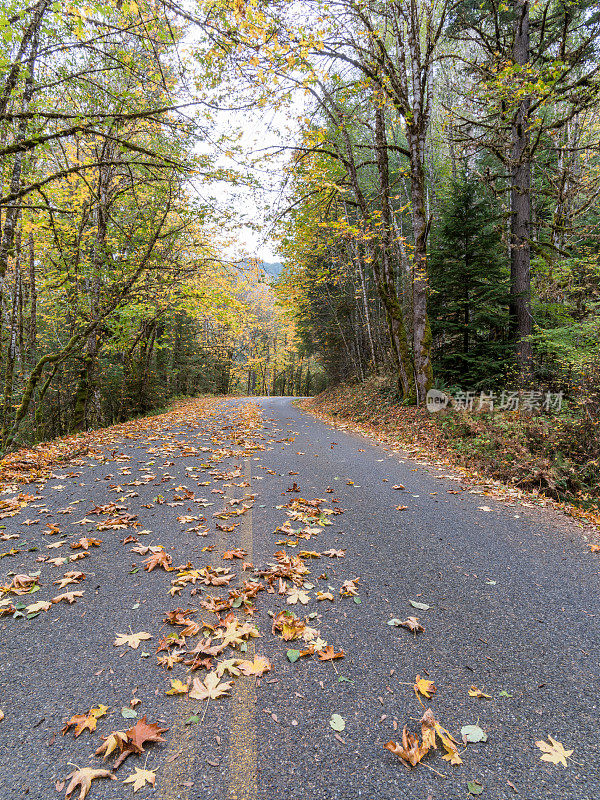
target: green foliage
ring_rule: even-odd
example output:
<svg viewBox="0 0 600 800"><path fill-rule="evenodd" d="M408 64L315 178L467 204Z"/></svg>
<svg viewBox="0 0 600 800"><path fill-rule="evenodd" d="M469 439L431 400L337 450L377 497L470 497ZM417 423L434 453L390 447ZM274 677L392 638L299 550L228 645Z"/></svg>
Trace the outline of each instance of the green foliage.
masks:
<svg viewBox="0 0 600 800"><path fill-rule="evenodd" d="M492 199L475 179L465 176L452 183L441 205L438 222L433 235L430 256L430 313L433 337L434 368L439 382L469 389L487 389L499 386L506 376L511 362L510 347L507 334L509 272L499 233L499 214Z"/></svg>

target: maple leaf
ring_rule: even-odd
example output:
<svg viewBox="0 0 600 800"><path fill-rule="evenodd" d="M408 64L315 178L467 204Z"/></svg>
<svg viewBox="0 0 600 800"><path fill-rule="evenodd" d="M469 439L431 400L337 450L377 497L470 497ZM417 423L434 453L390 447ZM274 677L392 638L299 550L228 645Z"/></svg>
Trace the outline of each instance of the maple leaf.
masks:
<svg viewBox="0 0 600 800"><path fill-rule="evenodd" d="M148 741L153 742L166 741L160 734L166 732L169 728L162 728L156 723L148 724L145 716L135 724L136 725L125 732L127 738L122 748L122 752L117 758L114 763L114 769L118 768L123 761L133 753L139 754L145 751L143 745Z"/></svg>
<svg viewBox="0 0 600 800"><path fill-rule="evenodd" d="M172 564L172 559L170 555L163 550L153 553L143 561L145 570L149 572L157 567L161 567L166 571L172 571L171 562Z"/></svg>
<svg viewBox="0 0 600 800"><path fill-rule="evenodd" d="M448 761L453 765L458 765L463 764L458 752L458 743L450 733L437 721L433 720L436 734L440 737L446 753L442 758Z"/></svg>
<svg viewBox="0 0 600 800"><path fill-rule="evenodd" d="M185 615L194 613L198 610L189 608L187 609L177 608L165 614L164 621L169 623L173 625L180 625L184 626L188 624L189 620L185 619Z"/></svg>
<svg viewBox="0 0 600 800"><path fill-rule="evenodd" d="M231 600L226 600L216 596L208 595L207 597L200 600L199 602L202 607L213 612L217 612L231 608Z"/></svg>
<svg viewBox="0 0 600 800"><path fill-rule="evenodd" d="M74 735L76 739L86 728L92 733L96 728L97 721L100 717L104 716L109 707L101 704L97 708L93 708L86 714L82 714L74 715L65 725L61 731L64 736L71 726L75 726Z"/></svg>
<svg viewBox="0 0 600 800"><path fill-rule="evenodd" d="M215 637L223 639L223 647L228 646L237 647L245 640L251 637L254 638L260 636L257 627L250 623L240 623L236 616L231 619L226 619L226 626L224 630L218 630Z"/></svg>
<svg viewBox="0 0 600 800"><path fill-rule="evenodd" d="M103 761L105 761L117 748L122 751L127 743L128 738L126 733L122 731L114 731L108 736L103 738L104 742L95 752L95 756L103 756Z"/></svg>
<svg viewBox="0 0 600 800"><path fill-rule="evenodd" d="M223 643L212 645L212 640L209 636L209 638L199 640L193 650L189 650L189 654L200 654L210 656L215 656L222 652L227 645Z"/></svg>
<svg viewBox="0 0 600 800"><path fill-rule="evenodd" d="M357 585L359 581L359 578L354 578L356 579L344 581L339 591L340 595L345 596L358 596Z"/></svg>
<svg viewBox="0 0 600 800"><path fill-rule="evenodd" d="M288 596L286 602L289 604L295 604L299 602L304 605L308 604L310 600L310 595L304 590L298 587L294 587L288 591Z"/></svg>
<svg viewBox="0 0 600 800"><path fill-rule="evenodd" d="M436 688L434 682L426 679L417 674L415 679L414 690L416 695L420 702L419 693L428 699L430 699L436 692Z"/></svg>
<svg viewBox="0 0 600 800"><path fill-rule="evenodd" d="M216 699L222 696L228 695L233 684L231 681L221 682L219 677L215 671L208 673L203 682L198 678L194 678L189 694L190 698L199 700L210 699Z"/></svg>
<svg viewBox="0 0 600 800"><path fill-rule="evenodd" d="M47 601L39 601L37 602L26 606L25 610L27 614L34 614L38 613L42 611L46 611L50 608L52 604Z"/></svg>
<svg viewBox="0 0 600 800"><path fill-rule="evenodd" d="M345 655L343 650L335 654L333 646L332 645L328 645L317 653L319 661L329 661L334 659L341 658Z"/></svg>
<svg viewBox="0 0 600 800"><path fill-rule="evenodd" d="M270 661L263 656L255 655L253 662L248 660L246 660L239 662L239 670L244 674L248 676L253 675L261 676L265 672L270 671L272 668Z"/></svg>
<svg viewBox="0 0 600 800"><path fill-rule="evenodd" d="M226 672L231 675L236 676L240 676L240 671L237 666L240 662L239 659L233 658L229 659L225 659L221 661L216 664L216 673L220 678Z"/></svg>
<svg viewBox="0 0 600 800"><path fill-rule="evenodd" d="M99 546L103 541L95 538L82 537L81 539L76 542L71 543L70 547L73 549L77 549L81 548L87 551L90 546Z"/></svg>
<svg viewBox="0 0 600 800"><path fill-rule="evenodd" d="M85 579L85 574L82 572L74 570L69 570L71 571L66 572L62 578L57 580L52 583L59 586L59 588L63 588L68 585L73 584L79 583L80 581Z"/></svg>
<svg viewBox="0 0 600 800"><path fill-rule="evenodd" d="M423 715L421 722L422 739L423 739L422 747L429 749L437 749L436 736L436 721L431 709L427 709Z"/></svg>
<svg viewBox="0 0 600 800"><path fill-rule="evenodd" d="M415 634L415 635L419 632L423 632L424 630L423 626L419 622L418 618L411 616L406 619L406 620L394 623L400 626L405 627Z"/></svg>
<svg viewBox="0 0 600 800"><path fill-rule="evenodd" d="M167 690L166 694L171 695L186 694L189 689L189 683L184 683L178 679L174 679L170 681L171 685L171 689Z"/></svg>
<svg viewBox="0 0 600 800"><path fill-rule="evenodd" d="M84 593L83 591L68 591L52 598L52 603L57 603L63 601L73 604L77 598L82 597Z"/></svg>
<svg viewBox="0 0 600 800"><path fill-rule="evenodd" d="M115 646L119 646L127 644L130 648L137 649L141 641L152 638L151 634L142 631L137 633L128 635L124 634L117 634L114 643Z"/></svg>
<svg viewBox="0 0 600 800"><path fill-rule="evenodd" d="M553 738L554 737L548 735L549 745L546 741L540 740L535 742L536 745L543 753L540 760L550 762L556 765L562 764L566 769L567 763L566 759L570 757L574 751L573 749L569 750L565 750L564 745Z"/></svg>
<svg viewBox="0 0 600 800"><path fill-rule="evenodd" d="M412 767L419 763L423 757L428 751L429 748L424 743L420 745L418 737L408 732L406 725L402 734L402 743L391 741L384 745L385 748L399 757L408 768Z"/></svg>
<svg viewBox="0 0 600 800"><path fill-rule="evenodd" d="M103 769L96 769L88 767L87 768L79 769L71 773L67 777L71 778L70 782L67 787L64 800L68 800L74 791L78 788L80 788L79 800L84 800L88 793L91 787L91 783L94 779L101 778L108 778L116 781L116 777L109 770Z"/></svg>
<svg viewBox="0 0 600 800"><path fill-rule="evenodd" d="M152 771L135 767L135 772L122 782L125 783L132 783L134 792L148 784L154 786L155 784L156 774Z"/></svg>
<svg viewBox="0 0 600 800"><path fill-rule="evenodd" d="M227 560L231 560L235 558L242 559L247 555L246 551L240 548L236 548L238 549L234 549L227 551L225 551L223 555L223 559Z"/></svg>

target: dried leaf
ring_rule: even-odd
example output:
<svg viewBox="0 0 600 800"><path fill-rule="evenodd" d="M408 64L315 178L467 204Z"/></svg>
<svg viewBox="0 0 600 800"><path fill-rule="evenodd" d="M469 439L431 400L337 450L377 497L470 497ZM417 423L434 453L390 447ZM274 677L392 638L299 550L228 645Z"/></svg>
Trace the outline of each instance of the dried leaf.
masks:
<svg viewBox="0 0 600 800"><path fill-rule="evenodd" d="M78 788L80 788L79 800L84 800L88 793L91 787L91 783L94 779L101 778L108 778L116 781L116 777L109 770L103 769L96 769L88 767L73 772L69 776L71 779L67 787L65 795L65 800L69 800L72 793Z"/></svg>
<svg viewBox="0 0 600 800"><path fill-rule="evenodd" d="M131 775L122 782L125 783L129 783L133 784L133 791L135 792L139 789L144 787L147 784L154 786L155 784L156 776L155 772L148 770L135 767L135 773Z"/></svg>
<svg viewBox="0 0 600 800"><path fill-rule="evenodd" d="M137 649L141 641L151 639L153 635L142 631L137 633L128 635L124 634L117 634L114 643L115 646L127 645L133 649Z"/></svg>
<svg viewBox="0 0 600 800"><path fill-rule="evenodd" d="M87 714L75 715L66 723L60 732L64 735L71 726L75 726L74 735L76 739L86 728L92 733L96 728L97 721L100 717L104 716L109 707L101 704L96 708L92 708Z"/></svg>
<svg viewBox="0 0 600 800"><path fill-rule="evenodd" d="M574 751L573 749L569 750L566 750L563 745L552 737L548 735L549 744L542 740L536 741L535 744L543 753L540 760L549 762L556 765L561 764L566 768L567 767L567 763L566 759L570 757Z"/></svg>
<svg viewBox="0 0 600 800"><path fill-rule="evenodd" d="M190 698L199 700L210 699L216 699L223 696L228 695L233 684L231 681L221 682L219 677L215 671L208 673L203 682L198 678L193 679L192 687L188 694Z"/></svg>
<svg viewBox="0 0 600 800"><path fill-rule="evenodd" d="M432 695L436 693L436 688L433 681L423 678L418 673L415 679L414 690L418 699L419 697L419 693L428 699L431 699Z"/></svg>
<svg viewBox="0 0 600 800"><path fill-rule="evenodd" d="M253 662L248 660L240 661L238 665L241 672L246 675L255 675L259 676L266 672L271 670L272 668L270 661L263 656L255 655Z"/></svg>

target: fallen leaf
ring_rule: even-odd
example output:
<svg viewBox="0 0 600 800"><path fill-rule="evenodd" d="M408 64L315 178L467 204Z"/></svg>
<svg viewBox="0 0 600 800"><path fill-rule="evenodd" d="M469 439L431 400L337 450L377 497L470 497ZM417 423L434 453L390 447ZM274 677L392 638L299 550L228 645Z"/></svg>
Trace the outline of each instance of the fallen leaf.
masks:
<svg viewBox="0 0 600 800"><path fill-rule="evenodd" d="M260 676L265 672L270 671L272 668L270 661L263 656L255 655L253 662L248 660L240 661L238 665L240 671L247 676L252 675Z"/></svg>
<svg viewBox="0 0 600 800"><path fill-rule="evenodd" d="M73 792L78 788L80 788L79 800L83 800L87 795L91 787L91 783L94 779L101 778L108 778L116 781L116 777L109 770L103 769L96 769L88 767L87 768L79 769L73 772L67 777L71 779L67 787L64 800L68 800Z"/></svg>
<svg viewBox="0 0 600 800"><path fill-rule="evenodd" d="M118 747L120 751L123 750L128 738L126 733L121 731L114 731L107 737L103 737L104 742L95 752L95 756L103 756L104 762Z"/></svg>
<svg viewBox="0 0 600 800"><path fill-rule="evenodd" d="M412 616L403 621L399 619L395 618L388 620L387 624L391 625L404 627L408 629L416 635L419 632L423 632L424 630L423 626L419 622L418 618Z"/></svg>
<svg viewBox="0 0 600 800"><path fill-rule="evenodd" d="M172 557L162 549L160 551L154 552L147 558L143 562L145 571L151 572L155 567L161 567L166 571L172 571L171 562L172 564Z"/></svg>
<svg viewBox="0 0 600 800"><path fill-rule="evenodd" d="M333 646L329 645L317 653L319 661L328 661L344 657L344 651L341 651L335 654Z"/></svg>
<svg viewBox="0 0 600 800"><path fill-rule="evenodd" d="M479 795L483 793L484 787L480 782L476 780L472 780L467 783L468 792L472 795Z"/></svg>
<svg viewBox="0 0 600 800"><path fill-rule="evenodd" d="M310 595L306 591L298 587L294 587L288 591L288 596L286 602L289 604L295 604L299 602L304 605L308 604L310 600Z"/></svg>
<svg viewBox="0 0 600 800"><path fill-rule="evenodd" d="M141 641L151 639L152 635L144 631L129 635L123 634L117 634L114 643L115 646L127 645L133 649L137 649Z"/></svg>
<svg viewBox="0 0 600 800"><path fill-rule="evenodd" d="M192 699L202 700L207 699L216 699L223 696L228 695L233 684L231 681L221 682L219 677L216 672L210 672L202 682L198 677L193 680L192 687L189 692L189 697Z"/></svg>
<svg viewBox="0 0 600 800"><path fill-rule="evenodd" d="M412 600L409 600L409 602L411 606L419 610L425 611L429 610L432 606Z"/></svg>
<svg viewBox="0 0 600 800"><path fill-rule="evenodd" d="M101 704L97 708L93 708L86 714L74 715L65 725L61 731L64 736L71 726L75 726L74 735L76 739L86 728L92 733L96 728L97 721L100 717L105 716L109 707Z"/></svg>
<svg viewBox="0 0 600 800"><path fill-rule="evenodd" d="M461 736L464 743L467 744L467 742L475 743L480 742L486 742L488 738L487 735L479 725L466 725L461 728Z"/></svg>
<svg viewBox="0 0 600 800"><path fill-rule="evenodd" d="M77 601L75 599L82 597L84 593L83 591L68 591L52 598L52 603L57 603L63 601L72 604Z"/></svg>
<svg viewBox="0 0 600 800"><path fill-rule="evenodd" d="M550 744L541 740L535 742L536 745L543 753L540 760L550 762L556 765L561 764L566 768L567 767L567 763L566 759L570 757L574 751L573 749L569 750L565 750L563 744L559 742L549 735L548 738Z"/></svg>
<svg viewBox="0 0 600 800"><path fill-rule="evenodd" d="M491 699L491 696L485 693L472 684L468 694L472 697L476 697L480 699Z"/></svg>
<svg viewBox="0 0 600 800"><path fill-rule="evenodd" d="M156 776L155 772L148 770L135 767L135 773L131 775L122 782L125 783L129 783L133 784L133 791L135 792L139 789L144 787L147 784L154 786L155 784Z"/></svg>
<svg viewBox="0 0 600 800"><path fill-rule="evenodd" d="M402 734L402 743L391 741L384 745L385 748L400 758L407 767L415 766L423 757L427 753L429 748L423 744L419 744L418 737L408 732L406 725Z"/></svg>
<svg viewBox="0 0 600 800"><path fill-rule="evenodd" d="M423 678L418 674L416 675L414 687L415 694L419 697L419 693L428 699L431 699L432 695L436 693L436 688L434 682L430 680Z"/></svg>
<svg viewBox="0 0 600 800"><path fill-rule="evenodd" d="M184 683L178 679L174 679L170 681L171 689L167 690L166 694L171 695L186 694L189 689L189 683Z"/></svg>
<svg viewBox="0 0 600 800"><path fill-rule="evenodd" d="M320 601L327 600L334 601L334 597L332 593L331 592L317 591L316 594L316 599Z"/></svg>
<svg viewBox="0 0 600 800"><path fill-rule="evenodd" d="M36 614L42 611L47 611L51 607L52 603L45 601L40 601L26 606L25 610L27 614Z"/></svg>
<svg viewBox="0 0 600 800"><path fill-rule="evenodd" d="M335 731L340 732L344 730L346 726L345 720L338 714L334 713L332 715L329 723L331 728Z"/></svg>

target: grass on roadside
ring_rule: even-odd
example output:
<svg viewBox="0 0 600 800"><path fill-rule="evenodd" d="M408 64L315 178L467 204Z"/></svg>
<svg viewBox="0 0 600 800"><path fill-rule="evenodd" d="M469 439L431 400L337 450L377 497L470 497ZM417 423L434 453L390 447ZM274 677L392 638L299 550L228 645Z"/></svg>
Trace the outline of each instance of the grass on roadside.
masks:
<svg viewBox="0 0 600 800"><path fill-rule="evenodd" d="M369 432L389 436L400 446L414 454L429 458L443 458L452 463L517 488L540 493L557 501L573 504L594 514L600 512L600 433L595 422L591 424L569 408L559 415L540 414L532 415L503 411L456 411L449 409L434 413L400 404L393 386L385 378L372 378L364 383L341 384L301 403L303 408L325 414L345 422L358 423Z"/></svg>

